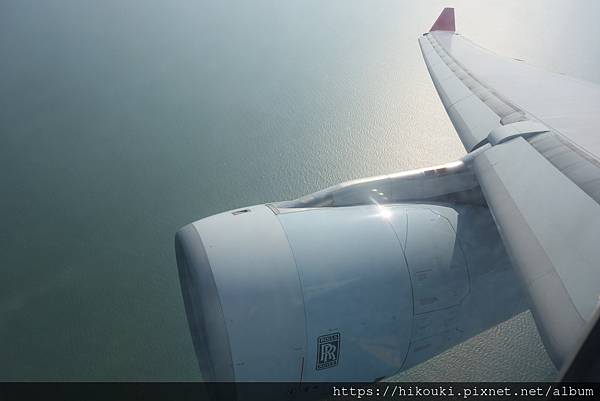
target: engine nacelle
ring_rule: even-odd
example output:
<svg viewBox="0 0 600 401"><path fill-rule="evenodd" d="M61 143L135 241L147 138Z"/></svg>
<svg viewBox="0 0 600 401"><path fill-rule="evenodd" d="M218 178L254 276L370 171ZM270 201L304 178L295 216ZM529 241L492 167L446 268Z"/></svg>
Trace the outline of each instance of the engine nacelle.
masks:
<svg viewBox="0 0 600 401"><path fill-rule="evenodd" d="M488 327L512 316L524 308L522 295L488 209L482 206L430 203L378 204L339 207L279 208L270 205L260 205L208 217L184 227L176 234L176 253L187 315L197 356L204 379L212 381L375 381L421 362Z"/></svg>

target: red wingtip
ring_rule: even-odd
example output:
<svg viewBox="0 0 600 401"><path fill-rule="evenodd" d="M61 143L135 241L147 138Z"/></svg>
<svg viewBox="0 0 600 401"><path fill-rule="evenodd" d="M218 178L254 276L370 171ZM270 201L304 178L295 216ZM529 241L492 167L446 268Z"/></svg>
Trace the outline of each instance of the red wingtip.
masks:
<svg viewBox="0 0 600 401"><path fill-rule="evenodd" d="M455 32L455 23L454 8L444 8L444 9L435 22L429 31L448 31Z"/></svg>

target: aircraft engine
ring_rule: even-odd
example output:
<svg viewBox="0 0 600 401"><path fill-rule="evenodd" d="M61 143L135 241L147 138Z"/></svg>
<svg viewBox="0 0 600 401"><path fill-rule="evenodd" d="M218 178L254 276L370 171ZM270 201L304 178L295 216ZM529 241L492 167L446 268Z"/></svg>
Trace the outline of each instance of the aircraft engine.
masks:
<svg viewBox="0 0 600 401"><path fill-rule="evenodd" d="M521 292L488 209L480 205L425 203L374 204L334 207L287 208L270 205L259 205L214 215L185 226L176 233L176 255L187 317L203 379L211 381L275 381L298 382L334 381L375 381L417 364L526 308Z"/></svg>

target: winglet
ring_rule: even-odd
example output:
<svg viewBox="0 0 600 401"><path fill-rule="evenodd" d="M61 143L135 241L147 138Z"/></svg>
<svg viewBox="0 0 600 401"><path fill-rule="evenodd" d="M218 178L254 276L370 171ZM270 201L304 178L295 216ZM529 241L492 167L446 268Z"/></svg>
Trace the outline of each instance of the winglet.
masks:
<svg viewBox="0 0 600 401"><path fill-rule="evenodd" d="M448 31L455 32L455 23L454 8L444 8L444 9L439 16L436 21L431 28L430 31Z"/></svg>

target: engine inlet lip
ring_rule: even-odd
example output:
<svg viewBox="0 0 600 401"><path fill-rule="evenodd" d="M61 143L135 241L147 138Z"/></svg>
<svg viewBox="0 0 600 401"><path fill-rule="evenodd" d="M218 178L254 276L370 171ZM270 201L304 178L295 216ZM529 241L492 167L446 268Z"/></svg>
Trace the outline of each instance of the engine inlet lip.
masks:
<svg viewBox="0 0 600 401"><path fill-rule="evenodd" d="M180 282L188 323L199 368L204 381L233 381L235 377L233 367L229 337L222 308L213 273L202 239L193 224L189 224L178 230L175 236L175 250Z"/></svg>

